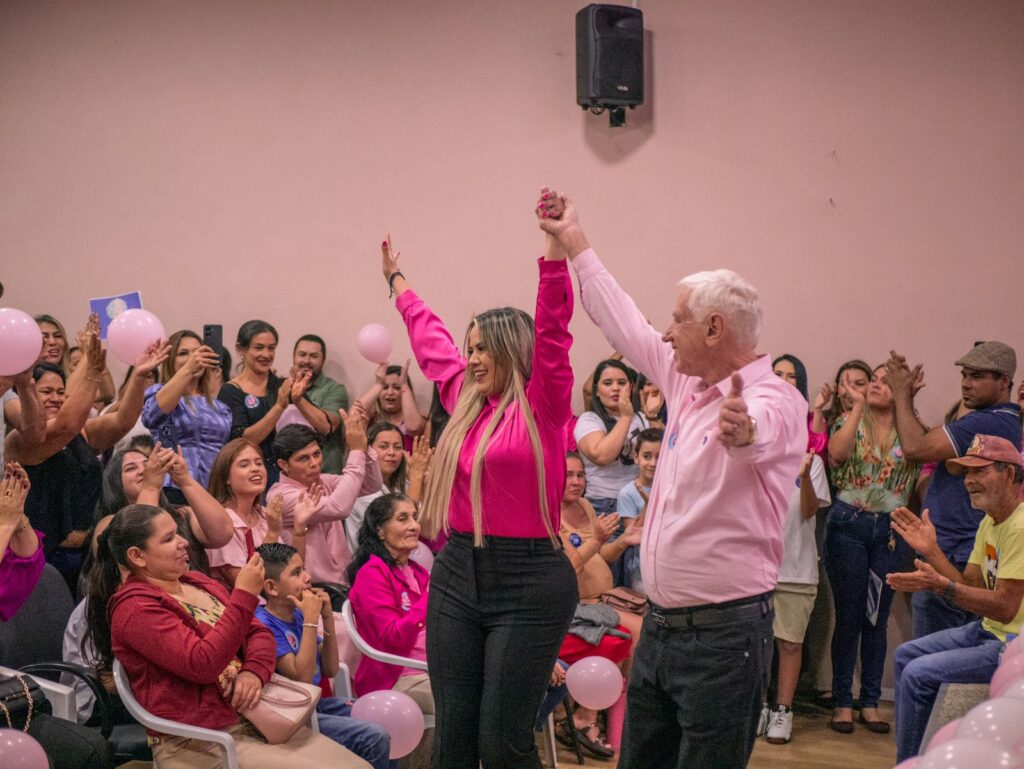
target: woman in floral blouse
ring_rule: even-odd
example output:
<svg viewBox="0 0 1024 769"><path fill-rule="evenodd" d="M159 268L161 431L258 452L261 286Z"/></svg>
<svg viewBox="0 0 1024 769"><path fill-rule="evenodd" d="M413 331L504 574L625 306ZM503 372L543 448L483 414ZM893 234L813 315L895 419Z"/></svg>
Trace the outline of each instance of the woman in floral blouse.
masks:
<svg viewBox="0 0 1024 769"><path fill-rule="evenodd" d="M865 393L852 379L853 371L846 371L839 385L840 400L852 406L834 422L829 443L829 455L836 492L826 525L825 560L835 604L836 622L832 643L833 691L836 706L830 726L841 733L852 733L852 680L859 647L861 660L860 723L873 732L888 733L890 726L879 718L877 708L886 653L887 621L893 593L884 581L887 574L902 568L910 556L906 545L890 528L890 512L906 504L915 487L921 465L905 460L896 434L892 393L883 380L884 367L875 368Z"/></svg>

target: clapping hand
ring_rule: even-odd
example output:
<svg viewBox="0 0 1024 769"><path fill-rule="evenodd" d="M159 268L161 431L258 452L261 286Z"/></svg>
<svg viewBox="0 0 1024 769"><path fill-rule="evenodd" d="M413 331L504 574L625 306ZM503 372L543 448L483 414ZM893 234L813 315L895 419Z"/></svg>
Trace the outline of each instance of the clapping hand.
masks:
<svg viewBox="0 0 1024 769"><path fill-rule="evenodd" d="M642 523L637 519L631 519L626 525L623 534L619 537L624 543L630 546L639 545L641 541L643 530Z"/></svg>
<svg viewBox="0 0 1024 769"><path fill-rule="evenodd" d="M268 525L268 529L265 538L265 542L278 542L280 538L283 525L283 497L280 493L269 499L265 515Z"/></svg>
<svg viewBox="0 0 1024 769"><path fill-rule="evenodd" d="M822 411L828 407L832 400L835 394L835 388L831 383L825 382L816 395L812 404L813 411Z"/></svg>
<svg viewBox="0 0 1024 769"><path fill-rule="evenodd" d="M913 395L924 386L923 372L922 365L918 364L912 368L908 365L904 356L898 354L895 350L891 350L889 359L885 364L885 373L883 380L895 394L908 392Z"/></svg>
<svg viewBox="0 0 1024 769"><path fill-rule="evenodd" d="M887 575L886 580L887 584L895 590L903 592L918 592L927 590L934 591L943 588L950 580L940 574L924 560L915 559L914 564L917 570L913 572L893 572Z"/></svg>
<svg viewBox="0 0 1024 769"><path fill-rule="evenodd" d="M349 450L358 450L367 451L368 445L366 428L367 422L366 410L360 402L356 401L348 412L343 409L338 411L345 425L345 439Z"/></svg>
<svg viewBox="0 0 1024 769"><path fill-rule="evenodd" d="M4 474L0 484L0 527L8 527L13 530L20 525L24 512L24 503L30 488L30 484L27 474L19 463L13 462L7 462L4 468Z"/></svg>
<svg viewBox="0 0 1024 769"><path fill-rule="evenodd" d="M175 460L176 455L173 449L165 447L158 441L150 452L144 464L142 486L158 490L163 487L165 475L168 474Z"/></svg>
<svg viewBox="0 0 1024 769"><path fill-rule="evenodd" d="M719 431L718 440L728 448L738 448L752 443L754 438L754 427L742 394L743 384L742 379L738 373L733 373L731 379L731 389L729 393L723 400L719 416Z"/></svg>
<svg viewBox="0 0 1024 769"><path fill-rule="evenodd" d="M594 538L602 545L606 543L617 529L620 521L620 517L618 513L609 513L596 518L594 528Z"/></svg>
<svg viewBox="0 0 1024 769"><path fill-rule="evenodd" d="M323 486L318 482L313 482L305 492L300 493L295 503L293 514L294 518L293 530L305 533L309 521L320 505L324 492Z"/></svg>
<svg viewBox="0 0 1024 769"><path fill-rule="evenodd" d="M937 547L937 534L934 526L930 521L930 515L929 510L925 509L920 518L904 506L894 509L891 515L891 528L902 537L907 544L917 552L926 555L934 552Z"/></svg>
<svg viewBox="0 0 1024 769"><path fill-rule="evenodd" d="M256 596L259 595L262 589L265 577L265 568L260 554L257 551L239 571L236 577L235 584L235 588L242 590Z"/></svg>
<svg viewBox="0 0 1024 769"><path fill-rule="evenodd" d="M148 346L136 360L134 364L133 376L141 379L145 377L156 370L169 356L171 346L167 342L158 339Z"/></svg>

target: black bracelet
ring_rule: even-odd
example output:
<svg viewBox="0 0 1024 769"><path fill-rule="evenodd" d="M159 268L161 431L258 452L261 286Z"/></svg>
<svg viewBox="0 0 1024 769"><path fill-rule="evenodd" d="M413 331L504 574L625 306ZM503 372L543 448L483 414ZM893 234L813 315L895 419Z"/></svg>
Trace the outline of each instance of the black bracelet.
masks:
<svg viewBox="0 0 1024 769"><path fill-rule="evenodd" d="M388 279L389 291L389 299L394 296L394 282L396 278L400 276L404 278L404 274L400 271L396 271L392 273Z"/></svg>

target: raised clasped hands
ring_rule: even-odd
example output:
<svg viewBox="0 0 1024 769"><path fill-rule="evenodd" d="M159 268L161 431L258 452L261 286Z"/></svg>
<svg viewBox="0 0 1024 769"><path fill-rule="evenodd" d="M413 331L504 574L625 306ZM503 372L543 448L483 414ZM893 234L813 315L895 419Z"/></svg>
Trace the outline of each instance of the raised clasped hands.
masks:
<svg viewBox="0 0 1024 769"><path fill-rule="evenodd" d="M904 356L898 354L895 350L891 350L889 359L885 363L885 373L883 380L895 394L907 393L914 395L925 386L922 364L918 364L913 367L909 366Z"/></svg>
<svg viewBox="0 0 1024 769"><path fill-rule="evenodd" d="M743 382L739 373L733 372L731 379L731 389L729 393L723 400L719 415L719 432L718 439L726 448L738 448L752 443L754 439L754 426L742 394Z"/></svg>

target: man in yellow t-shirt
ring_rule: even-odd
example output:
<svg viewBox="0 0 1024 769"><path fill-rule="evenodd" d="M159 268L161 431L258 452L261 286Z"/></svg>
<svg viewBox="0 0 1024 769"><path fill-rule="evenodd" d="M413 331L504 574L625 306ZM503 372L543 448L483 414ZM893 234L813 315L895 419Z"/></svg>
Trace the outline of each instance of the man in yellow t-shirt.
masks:
<svg viewBox="0 0 1024 769"><path fill-rule="evenodd" d="M1020 633L1024 612L1024 504L1020 498L1024 472L1021 455L1010 441L996 436L978 434L965 456L946 461L947 471L962 476L973 507L985 513L976 535L974 547L964 573L960 573L942 553L926 509L920 519L904 507L892 513L892 526L922 558L915 561L916 571L890 574L886 579L892 588L907 592L930 590L983 618L959 628L942 630L901 645L894 654L897 755L899 763L917 754L939 686L943 683L988 683L997 667L1004 644Z"/></svg>

